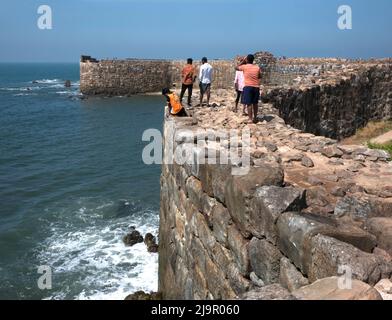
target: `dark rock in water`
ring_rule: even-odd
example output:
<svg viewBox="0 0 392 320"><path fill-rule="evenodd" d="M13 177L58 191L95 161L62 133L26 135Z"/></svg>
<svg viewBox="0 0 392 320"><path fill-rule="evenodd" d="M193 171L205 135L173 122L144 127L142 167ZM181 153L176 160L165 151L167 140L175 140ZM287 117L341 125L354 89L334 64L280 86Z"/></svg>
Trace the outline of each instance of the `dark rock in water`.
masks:
<svg viewBox="0 0 392 320"><path fill-rule="evenodd" d="M158 252L158 245L156 243L156 238L150 233L148 233L145 235L144 242L146 244L148 252L154 253Z"/></svg>
<svg viewBox="0 0 392 320"><path fill-rule="evenodd" d="M138 243L139 243L143 242L143 238L139 231L138 231L131 227L131 232L125 236L123 238L123 242L128 246L132 246Z"/></svg>
<svg viewBox="0 0 392 320"><path fill-rule="evenodd" d="M70 80L66 80L64 86L68 88L71 87L71 81Z"/></svg>
<svg viewBox="0 0 392 320"><path fill-rule="evenodd" d="M156 292L153 292L147 293L143 291L138 291L134 293L127 296L124 300L162 300L161 294Z"/></svg>

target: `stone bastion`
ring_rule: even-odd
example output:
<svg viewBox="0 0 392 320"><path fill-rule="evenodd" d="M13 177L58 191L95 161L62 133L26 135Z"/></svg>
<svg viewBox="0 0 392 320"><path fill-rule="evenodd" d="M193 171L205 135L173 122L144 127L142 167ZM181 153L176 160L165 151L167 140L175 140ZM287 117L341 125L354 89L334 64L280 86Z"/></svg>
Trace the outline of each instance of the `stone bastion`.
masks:
<svg viewBox="0 0 392 320"><path fill-rule="evenodd" d="M379 294L372 287L384 279L389 279L392 273L392 165L387 152L354 145L342 145L333 139L304 132L289 125L279 115L279 111L271 104L262 104L258 124L246 124L246 117L234 114L231 110L234 99L232 92L218 89L213 98L213 107L194 108L190 118L164 117L164 155L181 152L180 160L162 164L159 242L159 290L165 299L320 299L329 298L356 299L379 299ZM237 159L231 161L229 149L233 142L240 151L249 150L249 164L242 164ZM245 145L240 136L223 138L220 132L234 129L249 130L250 139ZM352 278L353 290L339 290L339 277L347 271ZM233 175L233 169L244 165L248 167L245 175ZM219 161L226 150L229 155L224 165ZM208 162L209 157L215 158L217 162Z"/></svg>
<svg viewBox="0 0 392 320"><path fill-rule="evenodd" d="M279 59L265 66L267 73L263 82L258 124L247 124L247 118L233 112L235 93L231 90L234 71L232 61L221 62L220 78L212 84L212 106L190 109L188 118L164 117L164 160L174 154L183 161L166 161L162 164L159 239L159 290L164 299L384 299L391 298L392 254L392 164L389 153L357 145L343 145L338 140L351 135L370 120L391 119L392 81L392 59L357 61L340 59ZM87 94L126 94L152 91L179 81L174 75L183 63L162 61L94 62L81 62L81 91ZM144 90L139 90L140 81L155 74L162 75L158 84L143 82ZM129 68L141 68L140 78L129 80ZM230 130L249 133L249 139L244 139L244 134L230 137ZM230 149L235 145L240 157L231 157Z"/></svg>

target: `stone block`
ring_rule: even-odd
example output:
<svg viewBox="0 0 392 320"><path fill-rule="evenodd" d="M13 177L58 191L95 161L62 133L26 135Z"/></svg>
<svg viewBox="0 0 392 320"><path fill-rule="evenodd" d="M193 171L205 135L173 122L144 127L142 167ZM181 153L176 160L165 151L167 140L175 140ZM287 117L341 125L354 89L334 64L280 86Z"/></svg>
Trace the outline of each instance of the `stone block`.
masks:
<svg viewBox="0 0 392 320"><path fill-rule="evenodd" d="M291 292L304 286L308 285L309 283L308 279L304 277L300 271L298 271L296 267L292 264L290 260L285 257L282 257L280 264L279 280L281 285L285 288L289 290Z"/></svg>
<svg viewBox="0 0 392 320"><path fill-rule="evenodd" d="M343 289L339 287L339 277L331 277L327 278L321 279L307 286L305 286L292 292L293 295L299 300L382 300L382 298L378 292L373 288L367 284L363 282L357 280L353 280L351 288L347 289Z"/></svg>
<svg viewBox="0 0 392 320"><path fill-rule="evenodd" d="M367 253L360 250L351 245L327 236L321 235L317 235L311 239L311 254L308 277L311 282L324 278L346 273L348 269L353 278L373 285L383 278L388 278L392 273L392 265L379 256Z"/></svg>
<svg viewBox="0 0 392 320"><path fill-rule="evenodd" d="M392 218L392 202L388 199L383 199L376 197L366 195L362 193L358 193L356 194L346 195L344 198L339 200L336 204L334 212L335 216L341 217L348 216L357 221L363 222L370 218L377 217L388 217Z"/></svg>
<svg viewBox="0 0 392 320"><path fill-rule="evenodd" d="M202 206L202 196L203 194L200 180L196 178L191 176L187 181L186 184L186 188L189 200L193 203L194 206L201 212L203 207Z"/></svg>
<svg viewBox="0 0 392 320"><path fill-rule="evenodd" d="M249 250L248 252L249 241L244 238L238 230L235 225L228 226L228 244L229 248L232 252L236 263L242 275L247 276L249 275L250 264L249 259Z"/></svg>
<svg viewBox="0 0 392 320"><path fill-rule="evenodd" d="M392 218L370 218L366 223L366 227L368 231L376 236L377 240L377 246L392 255Z"/></svg>
<svg viewBox="0 0 392 320"><path fill-rule="evenodd" d="M383 279L374 286L374 287L379 293L383 299L384 300L392 300L392 281L388 279Z"/></svg>
<svg viewBox="0 0 392 320"><path fill-rule="evenodd" d="M249 255L251 268L260 279L267 285L279 282L280 262L282 255L278 249L273 245L267 241L258 239L253 237L249 244Z"/></svg>
<svg viewBox="0 0 392 320"><path fill-rule="evenodd" d="M338 224L338 221L332 218L310 214L285 213L278 219L277 228L279 236L278 241L278 245L281 251L300 269L303 274L307 275L311 253L310 240L316 235L320 234L327 235L348 243L358 248L367 252L371 252L375 246L375 237L369 233L353 225Z"/></svg>
<svg viewBox="0 0 392 320"><path fill-rule="evenodd" d="M198 237L202 243L204 247L208 252L212 252L212 250L216 242L216 240L214 236L213 235L212 231L209 227L205 218L201 213L196 213L193 218L191 223L193 228L194 235Z"/></svg>
<svg viewBox="0 0 392 320"><path fill-rule="evenodd" d="M313 236L336 227L335 223L329 219L308 214L307 215L288 212L281 215L277 222L278 238L278 247L305 275L308 273L308 269L310 256L310 241Z"/></svg>
<svg viewBox="0 0 392 320"><path fill-rule="evenodd" d="M252 285L251 281L244 277L239 270L236 264L232 263L228 266L227 278L230 285L230 286L235 293L237 296L246 292L250 289Z"/></svg>
<svg viewBox="0 0 392 320"><path fill-rule="evenodd" d="M241 176L231 176L226 186L225 193L225 202L230 214L240 230L245 237L249 237L250 235L251 226L249 222L249 200L253 197L255 190L259 187L272 185L281 186L283 182L283 171L281 167L270 166L272 167L265 166L263 167L251 167L250 171L247 175Z"/></svg>
<svg viewBox="0 0 392 320"><path fill-rule="evenodd" d="M227 233L228 227L231 222L231 218L229 213L227 209L221 204L217 203L215 207L213 209L211 214L211 218L213 229L213 233L218 242L227 247L228 245L227 236L228 238Z"/></svg>
<svg viewBox="0 0 392 320"><path fill-rule="evenodd" d="M276 225L277 220L282 213L289 211L299 211L306 207L305 193L304 190L291 187L284 188L276 186L264 186L256 189L254 196L250 201L249 226L251 233L259 238L264 237L273 243L276 243L277 234Z"/></svg>
<svg viewBox="0 0 392 320"><path fill-rule="evenodd" d="M206 267L205 278L207 283L207 287L210 292L215 300L226 299L232 299L236 297L235 292L231 288L224 274L211 259L207 257L206 262Z"/></svg>
<svg viewBox="0 0 392 320"><path fill-rule="evenodd" d="M290 292L289 291L278 284L273 284L267 286L251 290L240 296L241 301L242 300L296 300L294 296L290 294Z"/></svg>

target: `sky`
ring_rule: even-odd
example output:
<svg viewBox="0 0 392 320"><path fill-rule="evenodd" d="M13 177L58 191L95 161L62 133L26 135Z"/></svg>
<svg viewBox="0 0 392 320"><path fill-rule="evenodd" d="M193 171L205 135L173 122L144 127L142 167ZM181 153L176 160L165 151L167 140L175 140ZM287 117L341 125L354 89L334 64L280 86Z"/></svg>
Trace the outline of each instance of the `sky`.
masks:
<svg viewBox="0 0 392 320"><path fill-rule="evenodd" d="M263 50L269 51L278 56L297 57L325 57L329 56L357 58L392 57L392 0L197 0L1 0L0 11L0 62L78 62L81 54L90 55L98 59L111 58L161 58L174 59L192 57L196 59L205 56L212 58L231 58L238 54L245 54ZM37 21L41 15L36 12L40 5L49 5L52 10L52 30L42 30L38 28ZM340 30L336 24L339 18L338 9L342 5L349 5L352 10L352 30Z"/></svg>

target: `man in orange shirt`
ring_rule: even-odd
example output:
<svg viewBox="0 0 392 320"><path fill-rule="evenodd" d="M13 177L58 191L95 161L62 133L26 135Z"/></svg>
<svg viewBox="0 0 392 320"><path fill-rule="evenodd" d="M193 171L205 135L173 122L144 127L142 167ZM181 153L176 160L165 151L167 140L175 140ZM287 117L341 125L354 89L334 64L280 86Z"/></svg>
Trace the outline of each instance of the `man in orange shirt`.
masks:
<svg viewBox="0 0 392 320"><path fill-rule="evenodd" d="M259 66L253 64L254 60L254 56L250 53L246 58L246 60L243 60L236 68L237 71L243 71L244 75L244 80L243 99L243 104L247 105L249 119L248 123L257 123L258 103L260 96L260 90L261 70Z"/></svg>
<svg viewBox="0 0 392 320"><path fill-rule="evenodd" d="M182 70L182 86L181 90L180 99L181 103L186 90L188 90L188 105L191 106L191 100L192 96L193 84L196 78L195 73L195 69L192 64L193 60L190 58L187 59L187 64Z"/></svg>

